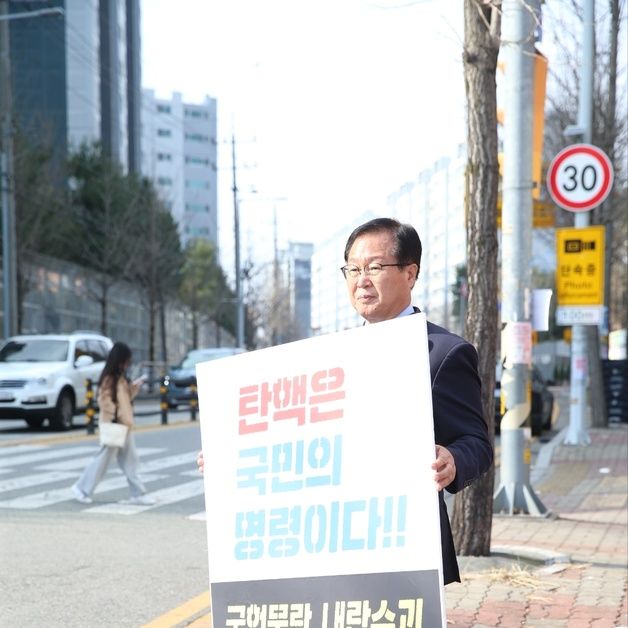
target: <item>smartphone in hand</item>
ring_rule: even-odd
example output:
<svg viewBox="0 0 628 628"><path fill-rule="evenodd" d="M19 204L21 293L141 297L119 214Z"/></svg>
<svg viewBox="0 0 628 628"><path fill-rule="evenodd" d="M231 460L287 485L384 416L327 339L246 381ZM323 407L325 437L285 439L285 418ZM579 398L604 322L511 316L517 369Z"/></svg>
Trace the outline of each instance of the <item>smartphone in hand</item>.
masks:
<svg viewBox="0 0 628 628"><path fill-rule="evenodd" d="M148 378L149 377L145 374L143 374L134 380L133 379L133 384L136 385L141 386Z"/></svg>

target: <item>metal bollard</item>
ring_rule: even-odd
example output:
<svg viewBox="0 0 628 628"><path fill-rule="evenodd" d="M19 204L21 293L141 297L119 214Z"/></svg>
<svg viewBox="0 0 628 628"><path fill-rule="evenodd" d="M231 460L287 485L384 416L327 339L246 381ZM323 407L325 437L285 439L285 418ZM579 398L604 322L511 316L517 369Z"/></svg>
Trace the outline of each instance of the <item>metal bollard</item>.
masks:
<svg viewBox="0 0 628 628"><path fill-rule="evenodd" d="M168 424L168 402L167 398L168 382L167 378L165 378L161 381L159 390L160 394L161 423L163 425Z"/></svg>
<svg viewBox="0 0 628 628"><path fill-rule="evenodd" d="M193 382L190 386L191 397L190 400L190 421L196 421L196 417L198 405L198 401L197 384Z"/></svg>
<svg viewBox="0 0 628 628"><path fill-rule="evenodd" d="M85 392L86 410L85 412L87 421L87 434L95 434L95 413L96 413L94 396L93 385L93 381L89 378L85 379L86 394Z"/></svg>

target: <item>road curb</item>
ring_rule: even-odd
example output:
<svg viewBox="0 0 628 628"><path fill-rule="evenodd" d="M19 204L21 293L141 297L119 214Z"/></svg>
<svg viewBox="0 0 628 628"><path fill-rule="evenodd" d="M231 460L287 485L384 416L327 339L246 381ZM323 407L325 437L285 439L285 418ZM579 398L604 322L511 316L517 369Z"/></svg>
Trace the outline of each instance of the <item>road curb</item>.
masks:
<svg viewBox="0 0 628 628"><path fill-rule="evenodd" d="M519 559L543 565L551 565L561 563L570 563L571 559L569 555L551 550L526 546L510 545L494 545L491 549L491 555L496 556Z"/></svg>

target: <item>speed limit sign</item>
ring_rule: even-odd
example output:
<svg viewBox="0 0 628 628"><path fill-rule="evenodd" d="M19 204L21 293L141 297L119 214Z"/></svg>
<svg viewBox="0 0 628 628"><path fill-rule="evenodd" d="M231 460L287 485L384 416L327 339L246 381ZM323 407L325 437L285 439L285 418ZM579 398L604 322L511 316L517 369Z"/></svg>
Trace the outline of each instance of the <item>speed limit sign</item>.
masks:
<svg viewBox="0 0 628 628"><path fill-rule="evenodd" d="M575 144L563 149L552 161L549 168L547 178L547 185L549 193L556 204L564 209L574 212L583 212L594 208L604 201L610 192L613 181L613 170L611 162L607 155L600 149L590 144Z"/></svg>

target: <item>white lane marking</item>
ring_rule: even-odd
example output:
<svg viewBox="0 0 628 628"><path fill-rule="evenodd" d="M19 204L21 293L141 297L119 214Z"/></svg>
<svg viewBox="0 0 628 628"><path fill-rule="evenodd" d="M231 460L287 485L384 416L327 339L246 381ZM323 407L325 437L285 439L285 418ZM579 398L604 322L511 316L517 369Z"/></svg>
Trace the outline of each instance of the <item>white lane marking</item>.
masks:
<svg viewBox="0 0 628 628"><path fill-rule="evenodd" d="M59 470L60 471L80 469L87 465L91 460L93 456L72 459L41 465L36 465L35 468L40 470L51 471ZM163 448L136 448L140 457L140 466L143 470L144 466L141 460L142 455L152 455L166 450Z"/></svg>
<svg viewBox="0 0 628 628"><path fill-rule="evenodd" d="M37 486L76 477L76 474L72 473L56 471L44 474L39 473L7 479L0 481L0 492L5 492Z"/></svg>
<svg viewBox="0 0 628 628"><path fill-rule="evenodd" d="M47 449L47 446L41 445L34 445L20 444L22 445L9 446L0 448L1 453L3 458L7 455L12 455L18 453L23 453L42 450L43 449Z"/></svg>
<svg viewBox="0 0 628 628"><path fill-rule="evenodd" d="M23 496L12 499L0 501L0 508L19 509L35 509L66 501L74 501L74 495L70 487L67 487ZM96 488L95 493L100 494L108 491L115 490L126 487L128 484L124 476L103 480ZM163 479L169 476L159 475L147 475L141 474L142 481L146 482Z"/></svg>
<svg viewBox="0 0 628 628"><path fill-rule="evenodd" d="M141 470L147 472L156 471L171 467L182 465L188 465L195 460L199 452L196 451L173 455L155 459L141 463Z"/></svg>
<svg viewBox="0 0 628 628"><path fill-rule="evenodd" d="M40 451L33 453L26 453L6 458L2 457L0 460L0 467L5 467L16 466L21 464L38 463L41 461L69 457L90 452L93 453L98 452L99 446L79 446L60 449L49 449L45 451Z"/></svg>
<svg viewBox="0 0 628 628"><path fill-rule="evenodd" d="M207 515L206 511L201 511L197 513L195 513L187 517L188 519L193 520L206 521L207 517Z"/></svg>
<svg viewBox="0 0 628 628"><path fill-rule="evenodd" d="M198 478L199 476L202 477L202 473L199 471L197 467L193 468L195 469L180 472L180 475L183 475Z"/></svg>
<svg viewBox="0 0 628 628"><path fill-rule="evenodd" d="M204 489L202 480L197 480L177 485L149 493L150 497L156 500L155 505L135 505L126 503L108 504L89 508L83 511L92 514L101 514L134 515L155 508L185 500L198 495L202 494Z"/></svg>

